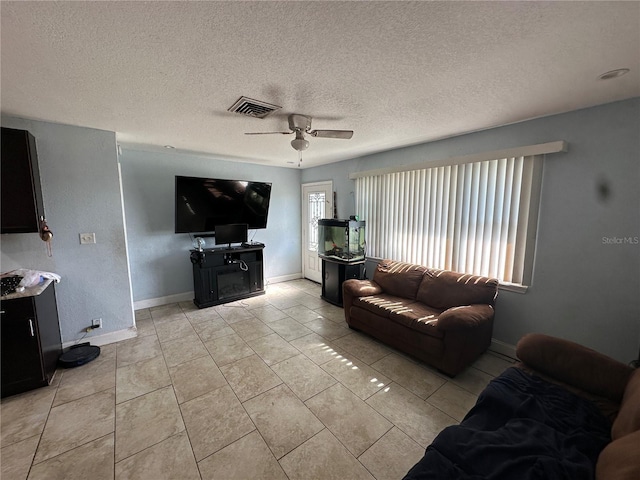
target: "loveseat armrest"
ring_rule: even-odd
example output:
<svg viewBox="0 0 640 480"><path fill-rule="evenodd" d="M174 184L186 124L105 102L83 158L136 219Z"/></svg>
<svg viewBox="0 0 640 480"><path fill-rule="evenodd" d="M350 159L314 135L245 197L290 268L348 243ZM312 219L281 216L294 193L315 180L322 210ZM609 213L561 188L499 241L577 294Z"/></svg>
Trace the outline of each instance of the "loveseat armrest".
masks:
<svg viewBox="0 0 640 480"><path fill-rule="evenodd" d="M485 304L475 304L471 305L451 307L443 312L438 316L437 329L444 331L452 331L457 330L472 329L491 321L494 316L494 310L492 306Z"/></svg>
<svg viewBox="0 0 640 480"><path fill-rule="evenodd" d="M633 369L628 366L594 350L570 341L542 334L528 334L521 338L516 347L516 355L524 364L543 374L586 392L601 396L617 402L621 401L626 385Z"/></svg>
<svg viewBox="0 0 640 480"><path fill-rule="evenodd" d="M374 281L368 280L348 279L343 282L343 296L348 295L352 297L360 297L381 294L383 291L381 287L376 283Z"/></svg>
<svg viewBox="0 0 640 480"><path fill-rule="evenodd" d="M343 308L346 322L350 325L350 312L353 301L354 298L379 294L383 292L382 287L373 281L369 280L349 279L344 281L342 285L343 301Z"/></svg>

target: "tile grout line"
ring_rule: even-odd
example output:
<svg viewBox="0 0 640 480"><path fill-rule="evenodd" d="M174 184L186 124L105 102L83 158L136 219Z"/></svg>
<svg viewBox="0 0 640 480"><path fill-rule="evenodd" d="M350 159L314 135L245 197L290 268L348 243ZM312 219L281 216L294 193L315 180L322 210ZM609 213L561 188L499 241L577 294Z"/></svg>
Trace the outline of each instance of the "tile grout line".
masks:
<svg viewBox="0 0 640 480"><path fill-rule="evenodd" d="M55 386L55 392L50 403L42 431L38 434L38 441L29 468L29 474L34 466L49 460L44 460L36 465L34 462L53 409L95 394L114 390L114 409L113 430L109 433L66 451L62 452L51 458L55 458L112 434L114 438L113 457L113 465L115 469L115 456L117 448L116 435L116 411L119 406L148 394L167 388L169 384L154 389L144 394L140 394L117 404L118 369L132 366L156 357L161 357L168 375L174 398L179 411L183 426L183 430L146 447L142 450L119 460L119 463L140 453L148 450L160 444L166 440L173 438L184 433L189 443L190 453L201 477L200 462L253 433L257 433L268 448L273 459L282 467L281 460L319 434L325 429L338 440L339 444L368 472L375 478L374 471L367 468L360 458L378 443L396 427L398 431L422 448L422 444L415 439L369 403L372 397L378 394L386 387L397 385L453 421L459 423L456 419L427 400L449 383L464 392L477 398L477 394L471 391L473 384L457 383L451 379L437 376L445 381L440 386L423 398L412 391L409 386L405 386L398 381L384 374L372 365L387 358L394 354L399 355L395 350L391 349L371 363L366 362L356 355L338 346L339 350L335 350L332 345L335 341L339 341L350 335L354 335L354 341L361 338L369 340L369 337L360 335L356 332L349 330L335 338L329 339L311 328L294 316L284 312L285 309L298 307L308 309L300 312L304 314L307 310L328 322L327 325L344 323L324 316L317 310L325 309L325 314L334 315L326 309L326 305L314 308L305 305L308 299L317 297L317 292L312 293L291 284L290 288L279 291L269 299L265 294L264 299L264 304L252 304L242 301L235 305L225 306L221 308L243 309L249 313L259 308L271 307L277 311L282 312L285 316L272 322L268 322L253 314L249 317L230 323L215 308L221 306L215 306L211 313L216 315L212 319L222 319L226 328L230 328L233 333L228 333L212 339L210 341L235 334L242 342L269 370L281 383L255 395L242 402L213 357L212 352L207 346L203 336L196 329L194 325L201 322L192 322L188 315L189 312L198 311L191 308L184 302L178 302L164 306L155 307L156 318L153 317L152 309L148 309L148 317L140 320L151 320L150 324L153 328L153 332L138 338L154 336L160 348L159 354L153 357L146 358L118 368L118 362L123 352L122 347L125 341L115 343L115 351L114 386L107 389L101 390L64 402L59 405L53 406L64 378L64 373ZM182 406L187 403L224 387L228 387L242 407L254 427L252 431L245 434L203 458L199 462L195 460L195 452L186 424ZM284 385L294 398L302 404L324 428L284 454L280 458L276 458L268 443L249 414L243 404ZM340 385L351 393L388 422L391 426L360 454L356 457L346 446L344 442L335 435L328 426L323 423L307 405L309 401L337 385ZM178 393L171 369L191 361L206 357L210 358L224 380L225 384L210 390L198 396L185 401L181 405L178 401ZM173 339L170 335L167 341L161 341L156 327L156 322L160 322L166 317L159 312L165 307L169 307L163 312L168 316L178 313L180 317L178 321L187 323L191 328L204 348L205 353L186 360L180 360L174 367L169 367L167 361L167 352L164 347L167 343L185 338L185 334L179 334ZM337 377L325 369L328 363L341 356L348 360L340 351L341 349L351 357L370 369L372 373L388 378L389 382L363 398L357 394ZM276 372L273 368L298 356L302 355L305 360L311 363L314 369L318 369L334 382L304 400L297 395L283 377ZM292 347L298 352L294 355L280 360L270 365L255 350L234 328L234 324L255 319L270 329L270 333L263 334L251 340L257 340L274 334L287 345ZM328 347L335 351L336 355L321 363L316 363L310 355L311 350L305 347L305 351L291 343L312 335L316 335ZM288 330L284 328L279 332L270 327L271 323L290 319L309 330L309 332L287 341L284 336ZM414 361L399 354L401 360L410 362L430 373L434 373L423 364ZM493 374L473 365L474 369L490 377L495 378ZM248 357L242 357L226 364L230 365ZM295 297L290 301L285 300L289 294ZM488 369L492 369L491 363L487 363ZM501 360L496 354L491 357ZM375 343L383 344L372 338ZM274 304L269 300L276 300ZM282 308L275 305L282 304ZM319 361L325 360L321 356ZM282 469L285 475L290 476ZM472 380L478 379L472 376ZM208 317L205 322L209 321ZM263 297L255 297L261 299ZM313 322L315 319L308 322Z"/></svg>

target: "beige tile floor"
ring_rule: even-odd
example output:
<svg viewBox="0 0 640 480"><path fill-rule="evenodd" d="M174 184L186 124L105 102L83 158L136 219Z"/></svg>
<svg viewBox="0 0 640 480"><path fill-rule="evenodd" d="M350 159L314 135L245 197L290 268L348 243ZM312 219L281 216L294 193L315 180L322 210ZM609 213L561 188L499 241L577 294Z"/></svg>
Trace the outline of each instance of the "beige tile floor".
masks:
<svg viewBox="0 0 640 480"><path fill-rule="evenodd" d="M84 366L58 372L52 385L1 401L1 479L226 479L399 479L410 469L440 429L460 421L488 382L511 364L507 359L488 352L454 380L346 326L341 309L321 300L319 285L302 279L268 286L266 295L200 310L189 302L136 311L138 337L102 347L101 357Z"/></svg>

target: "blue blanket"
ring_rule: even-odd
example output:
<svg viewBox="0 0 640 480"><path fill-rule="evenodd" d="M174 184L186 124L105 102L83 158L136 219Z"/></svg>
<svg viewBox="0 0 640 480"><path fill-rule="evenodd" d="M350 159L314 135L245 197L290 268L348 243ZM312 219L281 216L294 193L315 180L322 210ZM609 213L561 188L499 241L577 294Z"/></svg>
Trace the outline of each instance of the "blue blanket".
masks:
<svg viewBox="0 0 640 480"><path fill-rule="evenodd" d="M491 382L481 394L477 402L460 424L444 429L427 449L424 456L405 476L405 480L505 480L594 479L595 462L600 452L610 441L610 423L592 403L557 386L512 367Z"/></svg>

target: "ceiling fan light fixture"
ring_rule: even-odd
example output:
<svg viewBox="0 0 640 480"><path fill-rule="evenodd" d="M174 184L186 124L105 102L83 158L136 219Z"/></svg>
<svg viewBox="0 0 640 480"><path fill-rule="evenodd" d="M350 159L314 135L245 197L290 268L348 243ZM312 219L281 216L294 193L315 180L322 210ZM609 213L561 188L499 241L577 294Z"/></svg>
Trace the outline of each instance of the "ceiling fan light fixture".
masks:
<svg viewBox="0 0 640 480"><path fill-rule="evenodd" d="M301 133L296 133L296 137L295 139L291 141L291 145L295 150L300 151L306 150L309 146L309 142L305 139L304 138Z"/></svg>

